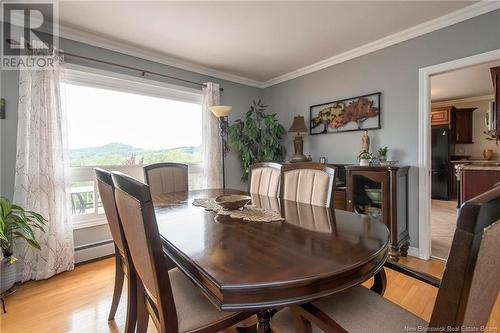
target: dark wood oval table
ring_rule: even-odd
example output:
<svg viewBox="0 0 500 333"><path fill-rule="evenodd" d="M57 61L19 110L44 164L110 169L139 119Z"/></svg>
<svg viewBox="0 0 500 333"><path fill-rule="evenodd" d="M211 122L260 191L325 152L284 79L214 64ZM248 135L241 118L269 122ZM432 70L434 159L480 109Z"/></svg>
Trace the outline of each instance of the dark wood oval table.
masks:
<svg viewBox="0 0 500 333"><path fill-rule="evenodd" d="M253 196L253 204L268 209L278 210L285 219L281 222L250 222L217 215L212 211L192 205L194 198L211 198L223 194L241 194L245 192L227 190L205 190L157 195L153 196L156 215L165 253L181 271L185 273L220 310L257 312L259 323L259 332L270 332L270 316L275 309L294 304L301 304L332 294L363 282L381 271L388 254L389 231L383 223L367 216L339 210L288 201L280 201L276 198ZM385 286L385 277L376 279L375 287L382 293Z"/></svg>

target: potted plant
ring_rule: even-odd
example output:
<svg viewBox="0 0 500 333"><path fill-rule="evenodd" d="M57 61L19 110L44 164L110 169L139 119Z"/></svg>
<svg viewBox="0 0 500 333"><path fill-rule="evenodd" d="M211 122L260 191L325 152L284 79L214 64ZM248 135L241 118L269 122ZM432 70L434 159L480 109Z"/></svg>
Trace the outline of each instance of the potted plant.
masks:
<svg viewBox="0 0 500 333"><path fill-rule="evenodd" d="M369 166L372 159L372 154L366 151L362 151L358 156L360 166Z"/></svg>
<svg viewBox="0 0 500 333"><path fill-rule="evenodd" d="M260 99L258 102L253 101L253 104L243 119L236 120L235 123L228 128L228 135L230 139L232 147L237 151L243 173L241 180L247 181L249 166L257 162L265 162L269 161L278 162L283 162L286 154L286 150L281 141L286 132L285 128L279 123L276 114L265 114L266 107Z"/></svg>
<svg viewBox="0 0 500 333"><path fill-rule="evenodd" d="M378 149L379 159L382 164L386 164L385 163L387 160L387 156L388 148L387 146L383 146Z"/></svg>
<svg viewBox="0 0 500 333"><path fill-rule="evenodd" d="M0 196L0 246L2 253L0 265L0 294L4 293L14 285L16 277L16 259L12 252L12 246L15 239L21 239L25 241L31 246L39 250L40 246L35 237L34 229L38 229L44 232L44 226L46 222L45 218L39 214L25 209L17 205L13 204L6 198Z"/></svg>

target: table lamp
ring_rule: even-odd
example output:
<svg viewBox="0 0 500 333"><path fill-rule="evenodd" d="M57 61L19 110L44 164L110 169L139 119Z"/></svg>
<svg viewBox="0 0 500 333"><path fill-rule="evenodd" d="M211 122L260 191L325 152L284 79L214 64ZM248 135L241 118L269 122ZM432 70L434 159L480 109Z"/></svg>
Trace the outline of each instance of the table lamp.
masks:
<svg viewBox="0 0 500 333"><path fill-rule="evenodd" d="M291 157L290 162L292 163L308 161L309 160L303 153L303 140L302 135L307 134L309 130L308 130L303 116L295 116L293 120L292 124L288 132L296 133L294 141L294 148L295 154Z"/></svg>

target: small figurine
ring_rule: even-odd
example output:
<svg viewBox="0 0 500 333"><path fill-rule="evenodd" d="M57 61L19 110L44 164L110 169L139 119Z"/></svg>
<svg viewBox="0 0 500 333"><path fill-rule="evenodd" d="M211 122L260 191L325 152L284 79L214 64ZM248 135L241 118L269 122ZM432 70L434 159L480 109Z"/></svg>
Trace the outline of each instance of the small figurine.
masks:
<svg viewBox="0 0 500 333"><path fill-rule="evenodd" d="M369 152L370 144L370 138L366 129L363 134L362 141L362 152Z"/></svg>

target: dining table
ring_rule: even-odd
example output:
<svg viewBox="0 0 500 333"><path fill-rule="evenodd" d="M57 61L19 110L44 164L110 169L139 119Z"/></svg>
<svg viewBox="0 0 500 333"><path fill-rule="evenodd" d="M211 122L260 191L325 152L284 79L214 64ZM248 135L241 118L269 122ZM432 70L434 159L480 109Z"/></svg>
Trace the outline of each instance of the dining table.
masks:
<svg viewBox="0 0 500 333"><path fill-rule="evenodd" d="M220 311L246 311L257 313L257 324L255 328L259 333L272 332L272 315L280 309L310 302L336 293L362 283L374 276L373 290L383 295L386 282L383 266L388 256L389 240L389 229L379 218L336 209L259 195L251 195L251 204L264 210L278 212L283 219L271 222L255 222L220 214L193 204L196 199L212 199L222 195L248 193L232 189L211 189L153 195L153 202L164 253L176 267L184 273Z"/></svg>

